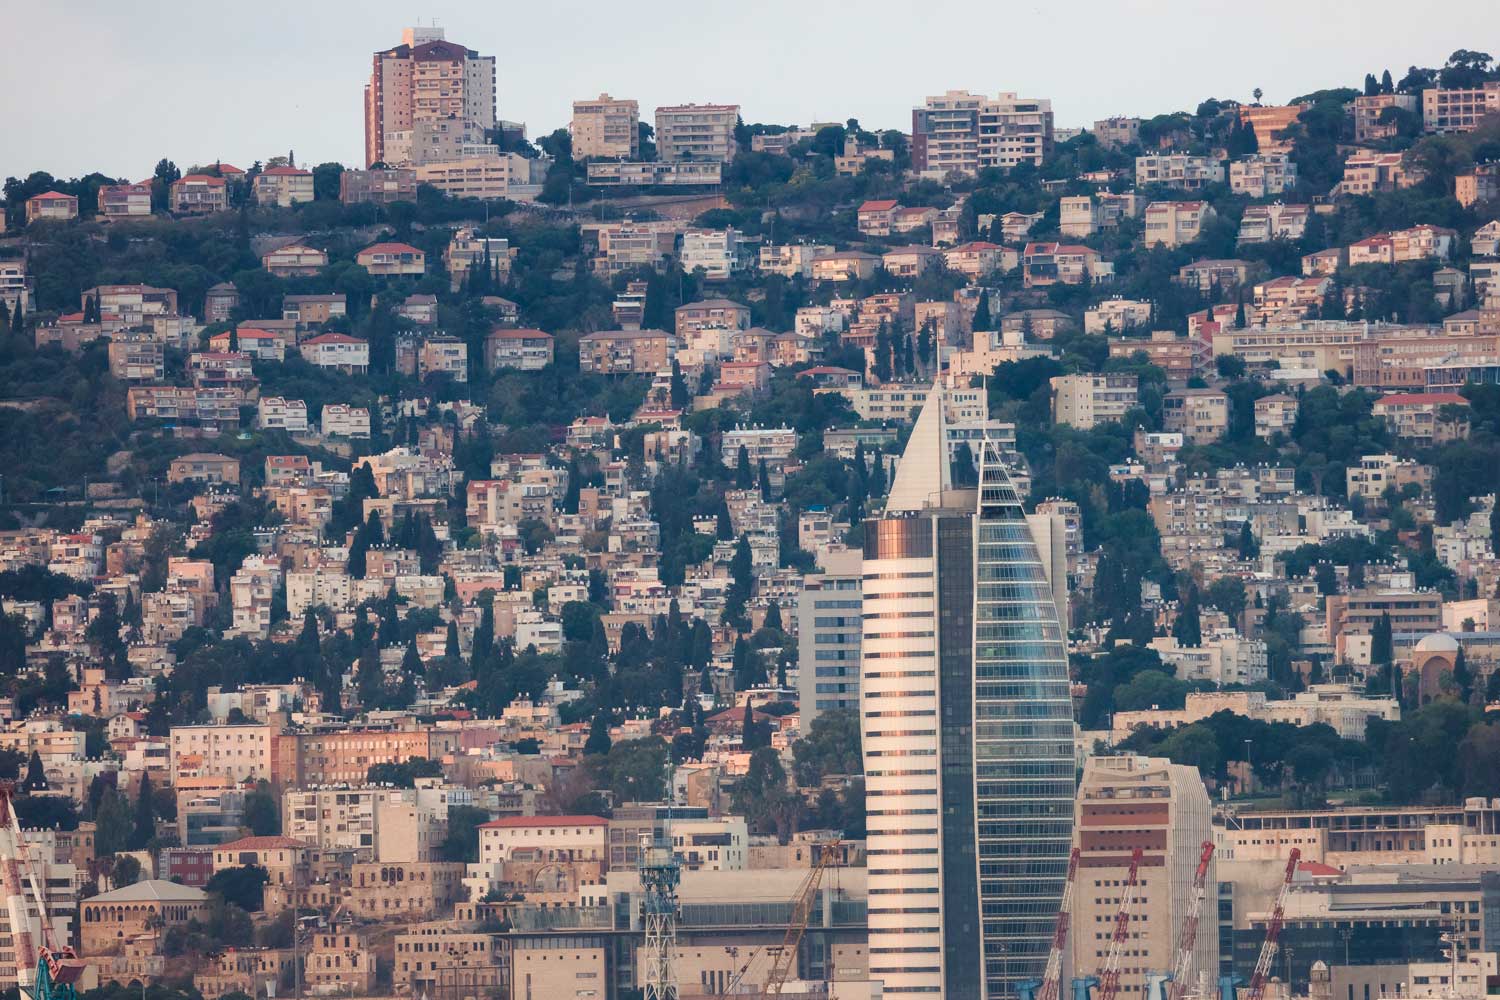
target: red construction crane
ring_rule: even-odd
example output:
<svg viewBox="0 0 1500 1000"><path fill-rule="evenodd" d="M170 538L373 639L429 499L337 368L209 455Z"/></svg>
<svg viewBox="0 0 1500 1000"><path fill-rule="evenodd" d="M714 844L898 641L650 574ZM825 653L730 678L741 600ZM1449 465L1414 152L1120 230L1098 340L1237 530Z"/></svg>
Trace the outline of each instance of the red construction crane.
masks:
<svg viewBox="0 0 1500 1000"><path fill-rule="evenodd" d="M1200 859L1194 875L1193 896L1179 933L1176 958L1168 988L1168 1000L1180 1000L1187 991L1193 972L1193 962L1197 933L1206 894L1206 879L1214 851L1213 841L1204 841L1202 845Z"/></svg>
<svg viewBox="0 0 1500 1000"><path fill-rule="evenodd" d="M1062 958L1069 931L1076 876L1082 850L1075 846L1071 852L1063 894L1054 932L1054 937L1040 988L1035 1000L1059 1000Z"/></svg>
<svg viewBox="0 0 1500 1000"><path fill-rule="evenodd" d="M0 781L0 886L3 890L14 944L17 976L23 997L29 996L37 1000L76 1000L75 983L85 968L85 963L78 960L72 946L57 947L45 904L41 883L31 865L23 834L13 807L14 783ZM31 930L31 918L27 908L26 889L22 881L23 874L30 888L43 937L43 947L37 949Z"/></svg>
<svg viewBox="0 0 1500 1000"><path fill-rule="evenodd" d="M1137 847L1133 852L1119 907L1116 916L1110 949L1103 969L1100 974L1100 987L1099 1000L1114 1000L1119 990L1120 967L1129 933L1129 924L1135 901L1135 891L1138 884L1139 870L1143 860L1143 851Z"/></svg>
<svg viewBox="0 0 1500 1000"><path fill-rule="evenodd" d="M1253 974L1247 989L1247 1000L1262 1000L1267 979L1278 948L1278 939L1283 926L1285 903L1300 860L1300 850L1294 847L1290 852L1283 881L1267 926L1266 936Z"/></svg>

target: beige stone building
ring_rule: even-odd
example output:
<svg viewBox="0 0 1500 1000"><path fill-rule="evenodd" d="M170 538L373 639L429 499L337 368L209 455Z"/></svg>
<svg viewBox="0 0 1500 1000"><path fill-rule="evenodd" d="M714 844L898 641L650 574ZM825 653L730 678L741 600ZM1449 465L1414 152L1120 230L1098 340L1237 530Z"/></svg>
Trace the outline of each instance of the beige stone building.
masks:
<svg viewBox="0 0 1500 1000"><path fill-rule="evenodd" d="M314 197L313 177L310 171L288 166L277 166L264 169L253 180L252 189L257 206L289 208L297 204L312 201Z"/></svg>
<svg viewBox="0 0 1500 1000"><path fill-rule="evenodd" d="M592 100L574 101L571 126L572 142L572 154L575 160L598 158L634 160L639 156L639 104L633 99L618 100L605 93Z"/></svg>
<svg viewBox="0 0 1500 1000"><path fill-rule="evenodd" d="M1194 875L1206 844L1214 841L1210 799L1196 768L1153 757L1090 757L1085 764L1079 789L1074 845L1081 849L1072 916L1074 975L1099 974L1111 949L1113 924L1126 890L1127 871L1133 851L1142 851L1120 977L1123 995L1145 996L1146 974L1174 968L1178 931L1194 899ZM1215 865L1210 861L1192 969L1217 974L1219 955L1213 920L1218 893Z"/></svg>
<svg viewBox="0 0 1500 1000"><path fill-rule="evenodd" d="M194 920L205 921L209 907L209 897L202 890L162 880L148 880L88 898L80 905L80 940L82 952L87 955L105 955L119 952L127 940L152 929L161 930L184 926Z"/></svg>
<svg viewBox="0 0 1500 1000"><path fill-rule="evenodd" d="M1230 405L1228 395L1221 391L1210 389L1178 389L1163 396L1163 426L1166 431L1182 433L1188 442L1194 444L1207 444L1219 440L1228 429Z"/></svg>
<svg viewBox="0 0 1500 1000"><path fill-rule="evenodd" d="M1053 419L1055 423L1069 425L1086 431L1102 423L1121 420L1138 403L1138 377L1133 374L1076 374L1056 377L1050 380L1053 393Z"/></svg>
<svg viewBox="0 0 1500 1000"><path fill-rule="evenodd" d="M579 339L580 370L586 373L611 374L651 374L669 367L677 347L677 337L660 330L639 330L635 331L602 331L585 335Z"/></svg>
<svg viewBox="0 0 1500 1000"><path fill-rule="evenodd" d="M1435 133L1471 132L1485 116L1500 112L1500 81L1486 81L1481 87L1448 89L1429 88L1422 91L1422 114L1425 131Z"/></svg>
<svg viewBox="0 0 1500 1000"><path fill-rule="evenodd" d="M1144 242L1147 247L1155 246L1176 247L1197 240L1205 226L1211 223L1217 216L1211 205L1203 201L1171 201L1152 203L1146 207Z"/></svg>
<svg viewBox="0 0 1500 1000"><path fill-rule="evenodd" d="M398 167L406 165L411 153L401 156L399 135L429 124L455 122L467 141L483 143L485 132L495 127L495 59L445 40L442 28L417 27L404 29L402 44L373 54L371 75L365 89L365 167L382 161Z"/></svg>
<svg viewBox="0 0 1500 1000"><path fill-rule="evenodd" d="M659 160L669 162L686 159L728 162L734 158L737 148L734 132L739 116L739 105L689 105L657 107L655 114L655 140Z"/></svg>

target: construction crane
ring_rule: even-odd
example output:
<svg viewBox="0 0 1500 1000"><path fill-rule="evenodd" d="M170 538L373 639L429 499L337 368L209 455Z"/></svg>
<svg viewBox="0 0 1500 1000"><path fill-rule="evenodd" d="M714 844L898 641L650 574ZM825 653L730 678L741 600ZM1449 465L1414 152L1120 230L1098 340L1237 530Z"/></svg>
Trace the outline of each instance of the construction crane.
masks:
<svg viewBox="0 0 1500 1000"><path fill-rule="evenodd" d="M1262 1000L1268 976L1277 952L1279 936L1283 926L1285 905L1300 859L1300 849L1292 848L1289 855L1284 877L1278 893L1274 907L1267 925L1266 936L1254 971L1247 988L1246 1000Z"/></svg>
<svg viewBox="0 0 1500 1000"><path fill-rule="evenodd" d="M1058 1000L1059 996L1063 952L1065 948L1069 931L1076 876L1082 850L1076 846L1071 851L1064 889L1054 931L1053 941L1042 980L1029 979L1018 983L1016 987L1020 1000Z"/></svg>
<svg viewBox="0 0 1500 1000"><path fill-rule="evenodd" d="M813 866L793 899L791 917L779 952L768 975L764 991L767 996L779 996L786 981L795 965L801 942L810 919L818 888L827 869L835 863L841 839L835 838L815 845L816 856Z"/></svg>
<svg viewBox="0 0 1500 1000"><path fill-rule="evenodd" d="M0 886L6 895L6 906L15 952L18 983L23 997L32 1000L77 1000L75 984L86 967L70 946L58 947L47 911L42 886L31 863L22 832L14 810L14 782L0 782ZM31 891L43 938L43 946L38 950L32 931L26 896L27 886ZM23 874L28 885L23 886Z"/></svg>
<svg viewBox="0 0 1500 1000"><path fill-rule="evenodd" d="M1143 861L1143 851L1137 847L1133 852L1115 921L1109 952L1099 978L1101 982L1099 1000L1115 1000L1119 990L1120 968L1129 934L1129 924L1134 907L1140 867Z"/></svg>
<svg viewBox="0 0 1500 1000"><path fill-rule="evenodd" d="M1179 932L1175 963L1171 972L1166 996L1167 1000L1182 1000L1188 989L1192 976L1197 933L1206 895L1206 881L1209 868L1214 852L1213 841L1204 841L1193 881L1193 895Z"/></svg>
<svg viewBox="0 0 1500 1000"><path fill-rule="evenodd" d="M837 849L842 844L841 835L815 844L813 864L791 901L792 910L782 944L769 972L763 990L765 996L779 995L795 964L801 941L811 917L813 903L825 872L836 863ZM718 996L723 997L734 993L756 958L767 949L763 946L752 951L730 982L718 992Z"/></svg>

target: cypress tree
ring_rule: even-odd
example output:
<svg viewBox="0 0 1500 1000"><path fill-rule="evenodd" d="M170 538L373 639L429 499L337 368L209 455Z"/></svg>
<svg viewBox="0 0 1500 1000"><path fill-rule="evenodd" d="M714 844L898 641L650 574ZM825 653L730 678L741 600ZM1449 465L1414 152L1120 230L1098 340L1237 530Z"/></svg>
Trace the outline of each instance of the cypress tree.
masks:
<svg viewBox="0 0 1500 1000"><path fill-rule="evenodd" d="M769 503L772 498L772 491L767 464L765 458L760 458L758 468L758 483L762 501Z"/></svg>
<svg viewBox="0 0 1500 1000"><path fill-rule="evenodd" d="M738 447L736 458L736 476L735 481L737 489L744 490L752 489L753 483L753 473L750 467L750 461L747 447L743 444Z"/></svg>

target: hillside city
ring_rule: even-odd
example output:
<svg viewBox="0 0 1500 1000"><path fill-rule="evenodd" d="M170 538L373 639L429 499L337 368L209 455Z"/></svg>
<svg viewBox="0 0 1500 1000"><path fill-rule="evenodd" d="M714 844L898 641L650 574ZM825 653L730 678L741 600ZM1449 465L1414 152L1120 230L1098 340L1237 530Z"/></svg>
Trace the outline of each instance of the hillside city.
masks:
<svg viewBox="0 0 1500 1000"><path fill-rule="evenodd" d="M405 997L415 1000L684 1000L717 997L997 1000L1479 1000L1500 990L1500 63L1463 48L1438 67L1380 68L1273 106L1255 94L1066 127L1068 108L1012 92L913 94L909 130L869 131L856 121L756 124L753 97L683 82L683 104L645 109L628 96L579 96L568 124L545 132L499 117L495 56L417 26L371 57L358 162L306 163L290 148L251 163L158 161L130 177L9 177L0 218L0 982L20 1000Z"/></svg>

